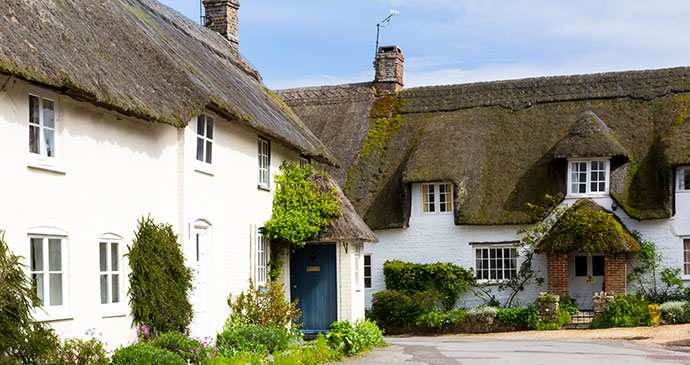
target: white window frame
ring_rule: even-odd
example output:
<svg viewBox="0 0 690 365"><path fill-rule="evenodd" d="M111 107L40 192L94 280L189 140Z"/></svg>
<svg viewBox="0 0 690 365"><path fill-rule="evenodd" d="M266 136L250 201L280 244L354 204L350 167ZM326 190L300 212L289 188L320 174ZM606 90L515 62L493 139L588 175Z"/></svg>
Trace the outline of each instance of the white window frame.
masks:
<svg viewBox="0 0 690 365"><path fill-rule="evenodd" d="M256 245L256 284L259 286L265 285L268 280L268 263L270 256L270 247L268 239L260 232L257 232Z"/></svg>
<svg viewBox="0 0 690 365"><path fill-rule="evenodd" d="M420 183L420 210L421 214L425 215L446 214L452 214L454 209L454 187L452 183L446 182L436 182L432 183ZM441 212L441 199L440 186L442 185L450 187L450 198L449 202L445 202L450 204L450 209L445 211ZM427 205L424 200L425 193L424 192L426 186L433 186L434 205L434 211L425 211L425 205Z"/></svg>
<svg viewBox="0 0 690 365"><path fill-rule="evenodd" d="M500 283L509 280L504 273L506 273L505 262L502 264L500 269L493 267L493 263L490 254L491 250L502 250L502 256L501 260L506 260L503 256L504 250L507 249L512 250L514 256L510 258L513 262L514 267L508 270L513 271L511 277L517 275L519 268L519 255L518 248L509 244L496 244L490 245L477 245L473 246L474 266L475 275L479 283ZM485 250L488 255L487 261L489 266L487 269L489 278L480 277L480 267L477 260L479 259L478 250ZM502 279L495 278L491 278L491 274L492 270L501 270L502 275ZM482 261L484 256L482 251Z"/></svg>
<svg viewBox="0 0 690 365"><path fill-rule="evenodd" d="M270 175L271 153L271 145L270 140L259 136L258 141L258 174L257 178L258 184L258 188L264 190L270 190Z"/></svg>
<svg viewBox="0 0 690 365"><path fill-rule="evenodd" d="M610 191L610 159L602 159L568 159L567 178L567 197L599 197L608 196ZM591 192L591 162L604 162L605 166L605 188L603 192ZM586 174L586 179L585 183L586 189L585 193L573 192L572 189L572 168L574 163L581 163L585 162L587 167Z"/></svg>
<svg viewBox="0 0 690 365"><path fill-rule="evenodd" d="M32 86L29 90L27 97L27 112L26 117L27 129L27 141L30 141L30 135L31 127L37 127L39 131L38 141L39 145L39 152L36 153L27 148L28 155L27 164L30 167L63 173L65 173L59 165L61 153L60 146L60 129L59 106L58 94ZM53 128L47 127L45 125L43 109L44 100L48 100L53 102L53 115L54 123ZM39 105L39 124L31 123L30 117L31 113L31 97L38 97ZM48 156L45 141L45 131L51 129L54 131L53 144L53 156Z"/></svg>
<svg viewBox="0 0 690 365"><path fill-rule="evenodd" d="M359 291L363 286L363 279L361 280L360 270L361 256L361 248L359 243L355 243L354 258L354 275L355 289Z"/></svg>
<svg viewBox="0 0 690 365"><path fill-rule="evenodd" d="M101 312L104 317L124 314L122 302L123 302L123 245L124 245L122 237L112 234L106 234L99 237L98 242L98 274L99 286L98 297L101 304ZM100 265L101 253L100 249L101 243L106 243L106 270L103 272ZM101 290L101 276L106 275L106 286L107 298L106 303L102 303ZM113 280L113 275L117 275L118 293L118 302L113 302L112 294ZM117 270L112 270L112 245L117 244Z"/></svg>
<svg viewBox="0 0 690 365"><path fill-rule="evenodd" d="M680 236L681 246L681 268L682 278L685 280L690 280L690 260L686 260L686 252L690 253L690 250L686 250L685 246L686 242L690 243L690 236Z"/></svg>
<svg viewBox="0 0 690 365"><path fill-rule="evenodd" d="M364 263L363 268L364 266L363 279L363 284L365 289L370 289L372 286L372 277L371 266L372 268L371 259L372 254L366 254L366 253L363 255L364 259ZM366 280L369 279L369 285L367 286ZM367 266L367 256L369 259L369 263ZM367 275L367 267L369 270L369 275Z"/></svg>
<svg viewBox="0 0 690 365"><path fill-rule="evenodd" d="M690 193L690 186L684 186L684 179L682 178L685 173L690 174L690 169L689 167L686 167L682 168L678 168L676 174L677 176L676 181L677 179L676 188L676 192L686 193Z"/></svg>
<svg viewBox="0 0 690 365"><path fill-rule="evenodd" d="M33 282L33 273L40 273L44 275L43 294L43 301L40 307L34 307L34 318L40 321L47 321L65 319L69 318L69 274L68 265L67 236L60 233L55 234L57 230L49 229L48 232L30 233L28 235L29 252L28 257L28 273L29 279ZM50 274L57 274L61 274L62 296L62 303L59 305L50 305ZM49 265L49 240L54 239L60 240L60 244L61 260L60 259L61 270L50 270ZM43 270L38 271L34 271L32 263L33 258L32 251L32 239L40 239L42 242L41 247L43 259L42 262Z"/></svg>

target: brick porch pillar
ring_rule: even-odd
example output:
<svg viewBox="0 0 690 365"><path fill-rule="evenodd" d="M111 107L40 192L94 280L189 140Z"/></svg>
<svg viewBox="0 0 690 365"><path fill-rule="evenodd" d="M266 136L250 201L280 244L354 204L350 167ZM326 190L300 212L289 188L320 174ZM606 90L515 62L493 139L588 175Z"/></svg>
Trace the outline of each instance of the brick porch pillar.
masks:
<svg viewBox="0 0 690 365"><path fill-rule="evenodd" d="M617 294L626 294L627 288L627 253L605 253L605 273L603 290L606 292L613 292Z"/></svg>
<svg viewBox="0 0 690 365"><path fill-rule="evenodd" d="M548 272L547 277L548 293L559 295L561 298L565 298L569 297L568 265L568 253L547 253L547 268Z"/></svg>

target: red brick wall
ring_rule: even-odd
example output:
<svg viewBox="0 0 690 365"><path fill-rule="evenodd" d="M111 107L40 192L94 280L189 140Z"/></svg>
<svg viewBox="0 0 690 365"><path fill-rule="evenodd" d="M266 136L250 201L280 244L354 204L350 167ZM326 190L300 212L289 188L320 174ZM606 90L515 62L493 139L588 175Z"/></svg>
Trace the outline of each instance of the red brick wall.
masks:
<svg viewBox="0 0 690 365"><path fill-rule="evenodd" d="M229 40L231 45L237 49L238 43L238 16L239 2L236 0L204 0L206 27L219 33Z"/></svg>
<svg viewBox="0 0 690 365"><path fill-rule="evenodd" d="M548 272L547 277L548 293L561 295L561 298L569 298L568 262L568 255L565 253L547 253L547 266Z"/></svg>
<svg viewBox="0 0 690 365"><path fill-rule="evenodd" d="M401 50L397 47L392 49L388 47L380 47L376 55L376 66L375 81L374 85L377 93L383 93L394 92L403 87L403 68L404 58Z"/></svg>
<svg viewBox="0 0 690 365"><path fill-rule="evenodd" d="M617 294L626 294L627 284L627 253L605 253L605 271L604 286L603 290L606 292L613 292Z"/></svg>

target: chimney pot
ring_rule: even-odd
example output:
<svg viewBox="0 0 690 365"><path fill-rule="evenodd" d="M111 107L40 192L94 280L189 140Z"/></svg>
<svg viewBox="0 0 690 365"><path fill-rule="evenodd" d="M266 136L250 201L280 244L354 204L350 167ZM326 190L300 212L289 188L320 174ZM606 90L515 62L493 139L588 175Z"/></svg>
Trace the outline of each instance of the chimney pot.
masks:
<svg viewBox="0 0 690 365"><path fill-rule="evenodd" d="M399 91L404 86L403 79L403 68L404 58L401 49L396 46L380 46L376 55L375 72L374 87L377 93L391 93Z"/></svg>
<svg viewBox="0 0 690 365"><path fill-rule="evenodd" d="M238 50L239 41L238 36L238 12L240 5L237 0L203 0L205 11L205 17L206 27L219 33L229 41L232 47L236 50Z"/></svg>

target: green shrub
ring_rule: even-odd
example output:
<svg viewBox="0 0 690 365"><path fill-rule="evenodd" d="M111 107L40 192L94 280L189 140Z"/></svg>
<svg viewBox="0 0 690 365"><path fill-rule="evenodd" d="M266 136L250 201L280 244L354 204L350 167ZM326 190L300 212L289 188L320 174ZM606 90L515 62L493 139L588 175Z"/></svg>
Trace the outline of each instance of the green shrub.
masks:
<svg viewBox="0 0 690 365"><path fill-rule="evenodd" d="M178 355L176 353L150 345L149 343L140 342L129 346L120 348L116 350L112 357L112 365L119 365L146 364L159 365L185 365L188 363Z"/></svg>
<svg viewBox="0 0 690 365"><path fill-rule="evenodd" d="M508 325L513 325L527 329L536 329L541 323L541 318L536 308L532 306L527 306L529 307L501 308L497 309L496 316L496 321Z"/></svg>
<svg viewBox="0 0 690 365"><path fill-rule="evenodd" d="M192 272L186 265L177 238L169 224L156 224L149 216L139 220L136 234L132 247L128 246L129 264L132 270L129 275L130 287L129 292L133 323L139 326L145 324L152 335L172 331L185 332L193 317L193 313L189 298L192 288Z"/></svg>
<svg viewBox="0 0 690 365"><path fill-rule="evenodd" d="M576 301L572 300L571 298L566 297L562 298L561 297L559 304L559 308L564 308L571 316L576 315L579 311Z"/></svg>
<svg viewBox="0 0 690 365"><path fill-rule="evenodd" d="M159 348L171 351L177 354L186 361L192 363L202 363L210 356L214 357L216 353L209 345L198 340L190 338L183 334L178 332L167 332L159 335L149 342L150 345Z"/></svg>
<svg viewBox="0 0 690 365"><path fill-rule="evenodd" d="M286 349L293 343L297 341L298 336L294 331L284 328L278 328L247 323L237 319L228 318L222 332L217 335L216 343L220 353L224 356L228 356L228 354L234 354L239 351L268 354L277 351L282 351Z"/></svg>
<svg viewBox="0 0 690 365"><path fill-rule="evenodd" d="M255 287L251 278L249 281L249 288L246 293L243 290L234 300L231 294L227 300L232 313L231 317L237 319L244 323L283 329L297 321L301 315L300 310L296 308L297 302L290 303L285 297L285 293L280 282L272 280L267 282L266 287Z"/></svg>
<svg viewBox="0 0 690 365"><path fill-rule="evenodd" d="M382 326L403 327L414 323L418 317L434 308L437 296L434 292L429 291L410 294L401 291L393 290L386 290L373 294L371 310L368 313L371 319L375 321Z"/></svg>
<svg viewBox="0 0 690 365"><path fill-rule="evenodd" d="M440 300L443 306L447 311L452 310L460 293L467 290L469 284L475 283L475 278L472 272L451 263L417 264L398 261L386 261L384 264L384 272L386 288L390 290L395 290L409 292L425 291L435 289L441 294Z"/></svg>
<svg viewBox="0 0 690 365"><path fill-rule="evenodd" d="M448 326L455 325L467 319L467 311L463 309L458 309L458 310L446 312L435 311L431 311L418 316L415 322L415 326L430 328L434 329L439 332Z"/></svg>
<svg viewBox="0 0 690 365"><path fill-rule="evenodd" d="M680 301L675 301L671 302L667 302L659 305L659 309L661 318L667 322L672 323L687 323L687 315L683 307L687 303Z"/></svg>
<svg viewBox="0 0 690 365"><path fill-rule="evenodd" d="M494 307L480 306L467 311L467 319L469 323L476 325L480 328L484 330L488 330L493 323L497 315L498 309Z"/></svg>
<svg viewBox="0 0 690 365"><path fill-rule="evenodd" d="M649 303L644 297L617 295L603 314L593 319L590 326L592 328L630 327L637 326L650 326L654 324L648 307Z"/></svg>
<svg viewBox="0 0 690 365"><path fill-rule="evenodd" d="M95 330L90 330L86 332L92 336L89 340L85 340L74 338L70 338L65 340L62 346L58 347L49 363L59 365L66 364L73 365L89 365L93 364L100 365L106 365L110 364L110 360L107 355L107 352L103 343L98 338L93 337Z"/></svg>
<svg viewBox="0 0 690 365"><path fill-rule="evenodd" d="M277 365L307 364L311 364L315 365L330 362L334 362L342 360L342 354L328 346L328 343L322 334L319 334L316 339L307 343L300 347L291 349L274 355L274 359L273 363Z"/></svg>
<svg viewBox="0 0 690 365"><path fill-rule="evenodd" d="M29 269L20 262L21 257L12 254L4 240L4 231L0 231L0 363L43 363L57 348L59 344L57 337L52 329L42 323L34 321L32 314L33 307L41 304L32 287L32 283L26 273Z"/></svg>
<svg viewBox="0 0 690 365"><path fill-rule="evenodd" d="M288 242L294 247L303 247L306 241L317 236L320 231L332 223L333 218L340 215L339 204L332 191L322 192L313 180L314 173L310 165L299 167L298 163L284 161L280 167L281 173L274 176L277 187L274 195L272 216L264 225L266 237L271 240L282 240ZM325 176L325 172L318 173Z"/></svg>
<svg viewBox="0 0 690 365"><path fill-rule="evenodd" d="M345 355L350 355L355 354L361 350L358 348L359 343L357 338L357 334L352 325L349 321L342 321L338 322L331 323L331 329L326 333L325 337L330 347L335 350Z"/></svg>
<svg viewBox="0 0 690 365"><path fill-rule="evenodd" d="M558 315L556 320L540 321L536 327L537 330L557 330L566 324L570 323L573 320L567 308L559 307L558 311Z"/></svg>
<svg viewBox="0 0 690 365"><path fill-rule="evenodd" d="M354 329L357 335L357 339L360 344L360 348L363 350L368 350L377 347L383 346L385 343L383 339L383 331L375 324L377 323L367 320L359 320L354 324Z"/></svg>

